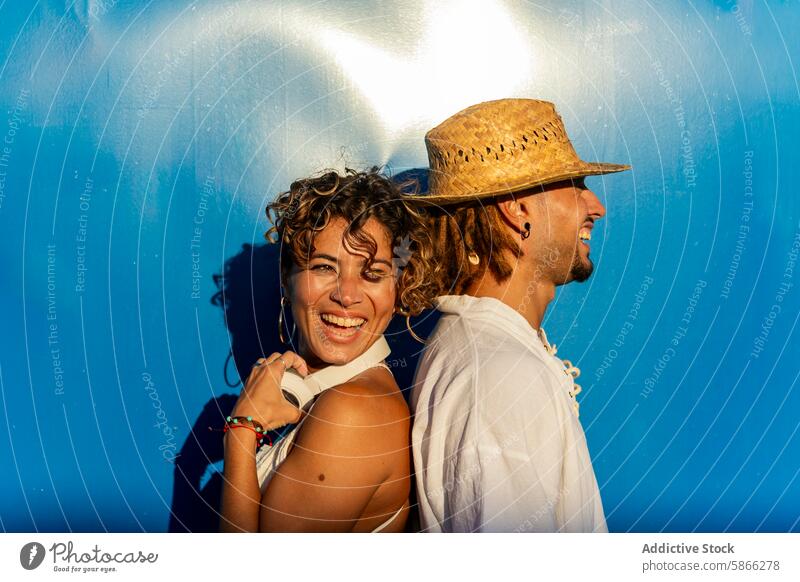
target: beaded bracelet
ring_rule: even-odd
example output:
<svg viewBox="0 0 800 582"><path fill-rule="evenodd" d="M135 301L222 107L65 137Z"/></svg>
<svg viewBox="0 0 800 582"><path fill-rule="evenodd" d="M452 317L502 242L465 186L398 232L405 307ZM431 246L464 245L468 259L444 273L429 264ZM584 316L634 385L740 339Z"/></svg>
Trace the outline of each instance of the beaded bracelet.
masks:
<svg viewBox="0 0 800 582"><path fill-rule="evenodd" d="M249 416L245 417L239 416L232 417L228 416L224 427L223 432L236 428L245 428L255 433L257 437L256 450L257 450L264 444L264 440L266 436L268 447L273 445L271 438L267 435L267 431L263 427L261 423Z"/></svg>
<svg viewBox="0 0 800 582"><path fill-rule="evenodd" d="M227 416L226 419L226 423L235 425L240 424L245 424L251 426L256 432L261 433L266 432L262 425L258 420L254 420L252 416Z"/></svg>

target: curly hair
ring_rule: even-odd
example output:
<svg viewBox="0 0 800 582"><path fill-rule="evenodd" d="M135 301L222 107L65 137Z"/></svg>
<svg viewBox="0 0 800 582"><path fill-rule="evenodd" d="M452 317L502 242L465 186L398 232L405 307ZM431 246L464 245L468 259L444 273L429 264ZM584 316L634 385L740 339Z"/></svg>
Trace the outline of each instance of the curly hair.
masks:
<svg viewBox="0 0 800 582"><path fill-rule="evenodd" d="M362 172L346 169L343 175L330 169L317 177L303 178L292 183L289 190L278 195L277 199L267 206L266 212L273 225L265 234L268 241L281 244L280 254L282 279L286 280L293 265L303 269L314 251L314 237L335 218L342 218L348 222L343 238L348 246L367 255L369 263L373 261L378 248L376 241L362 229L369 218L374 218L389 231L393 249L401 248L411 256L397 279L396 309L399 314L413 316L432 306L432 300L436 295L435 274L439 267L433 260L433 243L425 220L421 212L405 200L401 192L404 185L398 185L374 167Z"/></svg>

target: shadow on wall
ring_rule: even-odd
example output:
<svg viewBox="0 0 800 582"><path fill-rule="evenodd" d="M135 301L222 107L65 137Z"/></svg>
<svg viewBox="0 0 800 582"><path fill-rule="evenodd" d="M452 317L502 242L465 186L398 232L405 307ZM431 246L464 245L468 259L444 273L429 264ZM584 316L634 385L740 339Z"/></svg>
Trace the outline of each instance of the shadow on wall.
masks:
<svg viewBox="0 0 800 582"><path fill-rule="evenodd" d="M213 276L218 290L211 299L212 304L222 309L231 338L231 349L224 361L224 379L229 388L241 387L240 377L245 379L256 360L277 351L290 349L279 341L277 326L279 304L278 247L274 245L258 245L244 244L240 252L226 261L223 274ZM172 509L169 524L169 532L218 532L222 476L223 444L221 432L209 430L209 426L219 428L232 410L238 397L238 393L218 396L208 401L195 421L175 463Z"/></svg>
<svg viewBox="0 0 800 582"><path fill-rule="evenodd" d="M226 261L223 274L213 276L218 290L210 302L222 309L231 339L231 350L225 359L224 374L226 384L231 388L241 387L240 378L246 378L256 360L269 354L295 348L279 342L277 323L280 307L279 246L271 244L254 245L244 244L240 252ZM221 432L211 431L209 427L222 427L224 417L229 415L238 398L238 394L225 394L208 400L195 422L175 461L172 507L168 532L218 532L222 476L223 445ZM392 350L388 363L407 400L413 381L413 376L422 346L409 335L404 318L395 317L385 334ZM427 312L411 321L415 332L423 337L429 336L437 318L433 312ZM285 337L293 326L289 313Z"/></svg>

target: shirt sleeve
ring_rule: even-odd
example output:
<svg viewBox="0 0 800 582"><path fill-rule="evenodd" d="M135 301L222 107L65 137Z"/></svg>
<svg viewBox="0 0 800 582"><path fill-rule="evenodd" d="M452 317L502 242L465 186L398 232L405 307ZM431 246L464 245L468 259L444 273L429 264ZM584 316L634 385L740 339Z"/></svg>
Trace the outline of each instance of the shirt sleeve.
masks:
<svg viewBox="0 0 800 582"><path fill-rule="evenodd" d="M481 363L476 379L481 387L481 397L474 402L474 422L470 425L476 445L471 487L465 491L480 499L472 507L470 531L557 531L559 522L559 504L562 494L563 470L565 447L565 394L553 371L532 353L495 353L487 361Z"/></svg>

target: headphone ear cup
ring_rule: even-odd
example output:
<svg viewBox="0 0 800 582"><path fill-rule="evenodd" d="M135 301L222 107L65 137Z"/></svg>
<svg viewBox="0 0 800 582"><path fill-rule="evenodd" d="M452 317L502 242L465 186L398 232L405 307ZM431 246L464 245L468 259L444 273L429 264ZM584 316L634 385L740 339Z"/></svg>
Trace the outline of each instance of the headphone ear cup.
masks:
<svg viewBox="0 0 800 582"><path fill-rule="evenodd" d="M289 403L298 408L301 408L300 403L297 397L292 393L286 390L281 390L284 397Z"/></svg>
<svg viewBox="0 0 800 582"><path fill-rule="evenodd" d="M314 390L293 370L287 370L284 374L281 380L281 389L284 396L289 402L298 408L303 409L315 398L319 391Z"/></svg>

